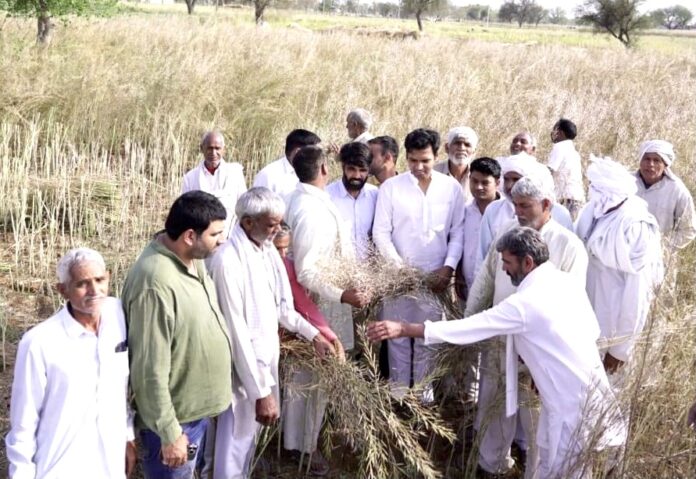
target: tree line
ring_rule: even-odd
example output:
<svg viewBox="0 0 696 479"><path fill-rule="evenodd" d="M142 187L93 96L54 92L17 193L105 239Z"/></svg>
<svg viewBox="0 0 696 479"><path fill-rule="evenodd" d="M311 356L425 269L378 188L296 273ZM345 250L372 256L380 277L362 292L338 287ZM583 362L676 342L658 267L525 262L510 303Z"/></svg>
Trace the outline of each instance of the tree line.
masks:
<svg viewBox="0 0 696 479"><path fill-rule="evenodd" d="M496 10L485 4L455 5L449 0L420 0L374 1L368 3L364 0L184 0L189 14L193 14L197 4L223 6L231 4L248 4L254 6L254 19L257 24L264 22L264 13L268 7L299 9L331 13L399 18L415 17L420 32L424 29L423 22L425 17L438 20L513 23L521 28L525 25L537 26L541 23L560 25L574 24L591 26L597 31L607 32L629 48L635 44L637 31L646 28L664 28L670 30L696 28L693 12L685 6L675 5L642 14L641 7L645 0L586 0L571 13L560 7L546 9L535 0L507 0ZM0 0L0 14L31 16L37 18L37 42L44 44L50 42L54 18L69 15L97 15L109 13L116 9L118 0Z"/></svg>

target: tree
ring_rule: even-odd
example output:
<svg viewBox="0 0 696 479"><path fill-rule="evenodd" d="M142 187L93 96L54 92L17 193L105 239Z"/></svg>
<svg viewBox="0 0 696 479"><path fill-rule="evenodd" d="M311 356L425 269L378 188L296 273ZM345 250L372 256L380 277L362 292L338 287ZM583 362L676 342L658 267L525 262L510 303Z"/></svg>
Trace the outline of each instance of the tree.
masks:
<svg viewBox="0 0 696 479"><path fill-rule="evenodd" d="M686 28L693 18L693 13L686 7L679 5L673 5L675 6L657 10L651 13L651 17L657 25L660 25L670 30Z"/></svg>
<svg viewBox="0 0 696 479"><path fill-rule="evenodd" d="M538 26L540 22L546 18L548 14L548 11L536 3L529 8L526 20L529 23L534 23L535 26Z"/></svg>
<svg viewBox="0 0 696 479"><path fill-rule="evenodd" d="M193 14L194 9L196 2L196 0L185 0L186 6L187 6L187 10L189 15Z"/></svg>
<svg viewBox="0 0 696 479"><path fill-rule="evenodd" d="M272 0L254 0L254 4L255 20L256 25L262 25L264 21L263 17L266 7L268 7ZM188 2L193 0L187 0Z"/></svg>
<svg viewBox="0 0 696 479"><path fill-rule="evenodd" d="M548 12L548 18L550 23L554 24L559 25L567 23L567 19L566 14L564 9L560 7L556 7Z"/></svg>
<svg viewBox="0 0 696 479"><path fill-rule="evenodd" d="M423 32L422 15L427 12L434 12L441 8L444 3L443 0L402 0L402 10L407 13L415 14L419 31Z"/></svg>
<svg viewBox="0 0 696 479"><path fill-rule="evenodd" d="M37 42L44 45L49 43L52 36L54 25L53 19L57 17L64 17L68 15L76 15L105 14L111 11L115 8L117 0L6 0L4 3L7 10L10 14L19 15L33 16L37 18Z"/></svg>
<svg viewBox="0 0 696 479"><path fill-rule="evenodd" d="M627 48L634 47L637 40L636 35L639 30L645 28L649 25L649 18L639 12L639 6L645 0L585 0L576 10L576 16L579 23L593 26L595 31L605 31L618 40Z"/></svg>
<svg viewBox="0 0 696 479"><path fill-rule="evenodd" d="M513 1L505 1L501 6L498 12L498 20L502 22L506 22L511 23L516 17L518 8L517 4Z"/></svg>

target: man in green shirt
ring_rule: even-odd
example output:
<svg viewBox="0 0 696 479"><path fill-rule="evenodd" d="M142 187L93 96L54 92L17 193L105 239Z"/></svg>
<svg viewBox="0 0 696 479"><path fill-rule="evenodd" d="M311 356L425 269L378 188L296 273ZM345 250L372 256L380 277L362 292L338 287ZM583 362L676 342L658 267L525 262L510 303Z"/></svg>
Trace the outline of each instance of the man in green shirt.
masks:
<svg viewBox="0 0 696 479"><path fill-rule="evenodd" d="M122 293L122 301L128 326L128 342L130 350L131 384L135 396L136 422L144 448L143 469L147 479L192 479L198 449L206 429L208 418L216 416L228 408L231 402L231 343L224 319L219 309L214 284L207 274L203 261L222 243L226 210L217 198L201 190L182 194L173 204L165 223L165 229L152 240L129 271Z"/></svg>

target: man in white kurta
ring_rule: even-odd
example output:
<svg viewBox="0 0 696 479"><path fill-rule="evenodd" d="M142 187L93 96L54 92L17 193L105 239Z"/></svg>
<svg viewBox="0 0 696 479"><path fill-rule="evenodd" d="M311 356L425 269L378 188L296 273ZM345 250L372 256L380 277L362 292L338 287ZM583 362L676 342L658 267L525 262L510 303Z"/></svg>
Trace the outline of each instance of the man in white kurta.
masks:
<svg viewBox="0 0 696 479"><path fill-rule="evenodd" d="M213 256L209 271L215 283L218 300L232 338L232 360L235 376L233 380L233 399L231 407L218 417L215 438L214 479L242 479L248 477L255 446L255 436L261 425L270 425L278 418L280 405L278 366L280 348L278 331L279 325L309 340L313 340L317 351L328 351L331 347L311 325L295 311L290 285L284 265L271 239L279 229L285 208L279 196L264 188L253 188L240 197L236 210L239 221L234 227L231 237Z"/></svg>
<svg viewBox="0 0 696 479"><path fill-rule="evenodd" d="M474 160L470 165L470 188L473 199L465 206L463 244L463 252L460 272L467 289L458 296L464 301L468 292L472 287L478 262L480 228L484 212L491 203L500 197L497 191L500 181L501 171L499 163L495 159L485 157Z"/></svg>
<svg viewBox="0 0 696 479"><path fill-rule="evenodd" d="M510 193L516 181L529 174L534 174L542 168L546 168L533 157L525 153L520 153L499 160L501 165L503 181L502 197L489 205L484 214L481 223L479 241L479 262L483 260L491 247L494 240L500 232L500 228L515 218L514 207L511 200ZM566 208L555 202L555 194L551 214L555 220L570 231L574 230L571 216ZM536 175L549 181L544 174Z"/></svg>
<svg viewBox="0 0 696 479"><path fill-rule="evenodd" d="M354 347L352 307L365 307L367 299L354 289L346 289L334 283L331 277L331 269L340 268L342 263L354 261L354 250L340 214L325 191L329 173L327 158L319 146L305 146L298 151L294 160L294 166L300 181L295 191L288 199L285 220L292 232L293 256L298 280L314 297L322 313L345 349L349 350ZM284 448L294 450L319 456L316 446L326 403L323 396L318 392L307 397L296 397L284 404ZM311 386L311 376L301 374L293 379L299 390L303 385Z"/></svg>
<svg viewBox="0 0 696 479"><path fill-rule="evenodd" d="M369 131L373 123L372 115L366 110L362 108L355 108L348 113L346 119L346 130L351 141L365 144L374 137Z"/></svg>
<svg viewBox="0 0 696 479"><path fill-rule="evenodd" d="M473 159L479 140L478 136L474 130L467 126L460 126L450 129L447 135L447 141L445 148L448 158L435 164L434 170L446 175L451 176L459 182L466 202L468 202L473 198L469 186L469 167L470 163Z"/></svg>
<svg viewBox="0 0 696 479"><path fill-rule="evenodd" d="M368 335L372 341L399 335L423 337L427 344L449 343L467 344L506 334L530 372L541 399L541 411L536 439L540 454L537 477L541 479L564 479L591 476L591 464L583 464L589 446L598 449L621 445L625 439L626 429L610 387L595 343L599 335L599 329L589 301L577 279L557 269L553 263L544 259L548 254L538 233L528 228L515 228L504 235L498 243L506 272L518 286L517 291L492 308L461 320L442 322L427 322L423 325L397 324L389 321L374 323L368 328ZM514 389L508 392L514 396Z"/></svg>
<svg viewBox="0 0 696 479"><path fill-rule="evenodd" d="M234 211L237 199L247 190L242 165L238 163L229 163L224 160L224 138L220 132L210 131L203 136L200 146L204 159L199 165L185 174L182 185L181 193L197 190L202 190L215 196L221 201L227 212L227 218L225 224L225 236L228 236L235 221Z"/></svg>
<svg viewBox="0 0 696 479"><path fill-rule="evenodd" d="M432 169L439 146L439 134L431 130L419 129L412 132L406 137L405 146L410 171L387 180L380 188L373 227L373 238L379 252L384 259L397 265L414 267L437 278L437 288L445 290L462 255L464 208L464 200L459 182ZM390 380L396 392L401 393L412 384L421 383L431 371L429 349L418 339L412 345L410 340L401 338L388 342ZM383 301L382 317L397 318L416 323L442 319L442 310L432 299L402 297Z"/></svg>
<svg viewBox="0 0 696 479"><path fill-rule="evenodd" d="M550 153L547 165L553 173L553 177L556 188L557 201L568 209L574 221L580 209L585 200L584 185L583 186L581 157L576 150L573 142L577 133L576 125L572 121L562 118L554 125L551 136L554 144Z"/></svg>
<svg viewBox="0 0 696 479"><path fill-rule="evenodd" d="M585 244L589 257L589 265L587 275L587 292L600 325L602 339L611 344L604 351L604 364L613 382L619 387L621 380L620 370L624 363L630 362L636 342L644 328L652 301L663 277L662 251L659 227L653 215L649 213L646 202L635 195L637 190L634 177L621 165L608 158L592 158L587 173L590 184L590 200L580 214L577 224L577 234Z"/></svg>
<svg viewBox="0 0 696 479"><path fill-rule="evenodd" d="M326 190L341 216L344 222L344 227L349 231L356 258L360 261L367 261L372 249L372 228L378 191L377 187L367 182L370 169L371 157L369 147L363 143L353 142L342 146L338 155L342 166L342 177L328 185Z"/></svg>
<svg viewBox="0 0 696 479"><path fill-rule="evenodd" d="M296 153L301 147L309 145L317 145L321 140L317 135L307 130L301 129L297 129L290 132L286 138L284 156L270 163L260 170L256 175L253 184L254 187L265 187L278 194L286 202L289 197L294 191L299 181L292 164L293 158Z"/></svg>
<svg viewBox="0 0 696 479"><path fill-rule="evenodd" d="M518 380L506 363L512 353L510 342L496 341L482 352L479 402L476 423L480 436L479 463L480 467L490 473L503 473L511 468L514 463L510 455L510 449L517 427L517 417L513 414L506 414L499 399L505 390ZM580 287L584 287L588 260L583 244L575 234L558 224L551 216L553 189L548 170L542 168L516 182L510 194L518 217L500 229L503 233L520 225L530 227L538 231L548 247L550 262L562 271L568 272L577 282ZM475 279L467 301L465 318L498 304L515 292L515 287L501 267L502 256L492 247L486 257ZM522 388L520 396L520 422L527 438L533 436L535 412L526 405L530 403L529 388ZM527 459L526 477L532 478L535 471L536 451L531 449Z"/></svg>
<svg viewBox="0 0 696 479"><path fill-rule="evenodd" d="M135 465L134 435L127 400L129 369L126 327L120 300L107 296L108 286L108 273L101 255L87 247L68 251L58 264L59 289L67 301L55 315L34 327L23 336L18 348L13 381L10 411L10 431L6 438L9 477L15 479L30 479L80 477L126 479L126 450L130 455L129 468Z"/></svg>
<svg viewBox="0 0 696 479"><path fill-rule="evenodd" d="M696 217L692 195L682 181L672 171L672 163L676 159L672 143L662 140L651 140L641 143L639 154L639 170L635 173L638 196L642 198L647 202L649 211L656 219L667 247L671 249L681 249L688 245L696 236Z"/></svg>

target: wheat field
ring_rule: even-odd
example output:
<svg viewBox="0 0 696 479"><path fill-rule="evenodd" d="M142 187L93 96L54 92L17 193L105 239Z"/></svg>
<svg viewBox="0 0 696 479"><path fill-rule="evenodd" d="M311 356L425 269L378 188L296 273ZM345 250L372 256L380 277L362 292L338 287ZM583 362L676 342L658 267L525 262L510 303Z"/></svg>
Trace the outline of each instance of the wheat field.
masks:
<svg viewBox="0 0 696 479"><path fill-rule="evenodd" d="M214 126L225 133L229 159L243 163L248 184L260 167L282 155L284 136L294 128L310 128L326 141L346 142L344 122L346 111L357 106L370 110L375 117L374 134L391 134L401 142L408 131L424 125L445 133L452 125L471 125L481 136L477 155L501 156L515 132L525 129L537 134L540 159L549 153L551 127L561 115L573 119L578 126L577 148L586 160L590 153L607 155L635 168L638 143L649 138L665 138L673 143L678 156L673 168L693 191L696 179L696 37L646 39L637 50L627 51L588 33L568 32L587 41L560 41L508 42L472 35L448 35L457 25L443 25L418 40L398 40L350 32L353 25L324 32L293 27L305 15L270 12L271 26L258 29L246 15L217 15L203 9L204 14L189 16L174 12L126 12L107 19L72 19L66 27L60 24L52 46L42 50L34 44L34 22L9 18L0 25L0 206L0 318L3 354L2 391L8 404L15 345L24 330L50 314L59 302L53 288L56 260L69 246L86 245L103 252L113 274L112 290L117 292L128 268L151 235L162 227L169 203L177 196L183 172L199 161L197 149L201 133ZM647 346L659 335L659 348L646 349L644 370L638 373L622 401L633 418L630 443L620 474L628 478L693 478L696 474L695 436L685 426L685 413L696 392L693 315L696 256L692 247L668 257L667 263L679 276L675 287L663 289L644 342ZM399 21L383 28L414 28ZM2 413L2 431L7 429L7 408Z"/></svg>

